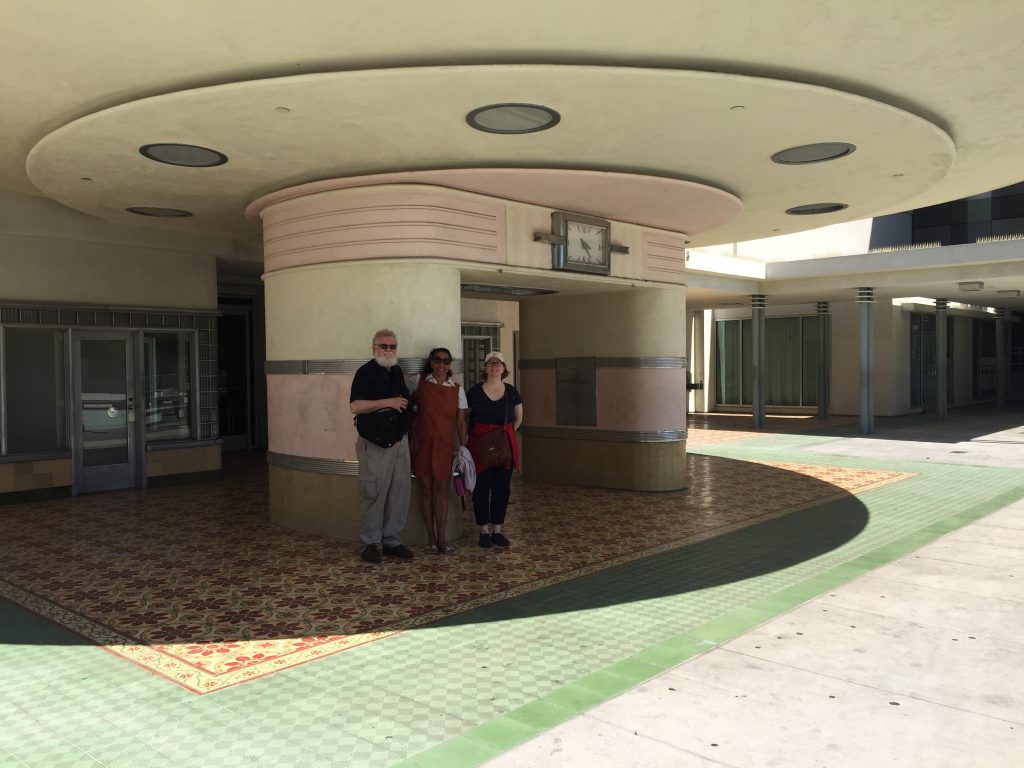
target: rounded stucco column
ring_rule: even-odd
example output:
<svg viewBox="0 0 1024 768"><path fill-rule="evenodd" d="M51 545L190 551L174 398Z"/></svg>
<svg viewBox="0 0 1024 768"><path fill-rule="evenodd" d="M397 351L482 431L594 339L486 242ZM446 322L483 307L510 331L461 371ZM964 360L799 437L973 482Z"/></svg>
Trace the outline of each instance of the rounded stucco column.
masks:
<svg viewBox="0 0 1024 768"><path fill-rule="evenodd" d="M431 347L447 346L457 358L461 347L459 270L443 261L382 259L369 262L323 263L275 270L264 275L266 303L268 439L270 471L269 515L273 521L293 529L351 540L357 539L359 508L355 444L357 436L347 404L355 371L370 358L373 333L387 327L398 335L400 365L409 377L420 370ZM424 535L415 488L404 539L409 544L423 543ZM461 514L449 515L449 536L461 536Z"/></svg>
<svg viewBox="0 0 1024 768"><path fill-rule="evenodd" d="M553 482L648 491L676 490L686 486L685 455L687 386L685 291L683 287L641 287L584 295L539 297L521 302L520 319L522 357L520 367L525 416L523 434L525 472L528 477Z"/></svg>

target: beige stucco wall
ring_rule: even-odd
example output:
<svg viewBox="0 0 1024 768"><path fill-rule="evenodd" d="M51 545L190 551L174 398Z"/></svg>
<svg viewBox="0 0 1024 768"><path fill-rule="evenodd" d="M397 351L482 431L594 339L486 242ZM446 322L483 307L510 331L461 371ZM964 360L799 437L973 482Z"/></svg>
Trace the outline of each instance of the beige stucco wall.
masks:
<svg viewBox="0 0 1024 768"><path fill-rule="evenodd" d="M49 200L0 191L0 301L23 302L46 302L196 309L216 309L216 258L233 256L233 246L228 238L189 235L150 227L119 227L71 210Z"/></svg>
<svg viewBox="0 0 1024 768"><path fill-rule="evenodd" d="M681 287L650 287L644 286L609 292L571 296L541 297L525 300L520 307L522 359L547 359L559 357L618 356L663 356L686 357L686 312L685 289Z"/></svg>
<svg viewBox="0 0 1024 768"><path fill-rule="evenodd" d="M458 268L448 263L425 260L397 260L389 262L351 262L313 265L278 270L265 275L267 360L314 360L370 357L373 333L378 329L390 328L398 334L400 357L425 356L432 347L441 345L457 351L461 346Z"/></svg>

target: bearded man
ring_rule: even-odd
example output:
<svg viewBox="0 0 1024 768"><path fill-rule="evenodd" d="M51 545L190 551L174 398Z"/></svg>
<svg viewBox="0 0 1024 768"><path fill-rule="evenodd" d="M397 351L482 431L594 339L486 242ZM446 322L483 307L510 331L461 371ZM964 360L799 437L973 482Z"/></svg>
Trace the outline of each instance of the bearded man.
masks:
<svg viewBox="0 0 1024 768"><path fill-rule="evenodd" d="M350 397L350 412L356 415L358 436L357 450L361 521L360 538L362 560L373 563L382 563L382 554L403 559L413 559L414 553L400 542L408 511L411 483L410 456L407 435L411 425L409 393L398 359L397 335L390 329L381 329L374 334L372 345L373 358L358 369L353 380ZM376 432L369 427L371 420L376 426Z"/></svg>

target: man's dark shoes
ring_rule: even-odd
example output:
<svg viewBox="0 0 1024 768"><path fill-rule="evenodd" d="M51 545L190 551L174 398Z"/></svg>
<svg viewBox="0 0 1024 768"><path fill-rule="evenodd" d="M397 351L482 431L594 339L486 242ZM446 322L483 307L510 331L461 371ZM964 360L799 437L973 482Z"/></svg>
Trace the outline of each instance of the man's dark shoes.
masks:
<svg viewBox="0 0 1024 768"><path fill-rule="evenodd" d="M381 552L375 544L369 544L364 546L361 552L361 557L364 561L378 564L382 562Z"/></svg>
<svg viewBox="0 0 1024 768"><path fill-rule="evenodd" d="M479 536L479 546L483 548L490 548L493 544L492 539L492 535L490 534L481 533Z"/></svg>
<svg viewBox="0 0 1024 768"><path fill-rule="evenodd" d="M491 537L493 544L497 546L504 547L510 547L510 540L501 533L496 531Z"/></svg>
<svg viewBox="0 0 1024 768"><path fill-rule="evenodd" d="M415 557L413 551L401 544L392 547L386 546L383 547L383 553L386 555L403 559L411 559Z"/></svg>

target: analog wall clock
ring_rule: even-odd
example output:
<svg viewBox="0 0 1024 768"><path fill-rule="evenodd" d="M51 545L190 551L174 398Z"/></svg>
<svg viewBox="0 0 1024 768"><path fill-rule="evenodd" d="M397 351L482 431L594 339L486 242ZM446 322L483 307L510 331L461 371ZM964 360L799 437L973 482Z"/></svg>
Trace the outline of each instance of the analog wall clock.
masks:
<svg viewBox="0 0 1024 768"><path fill-rule="evenodd" d="M554 212L552 216L552 232L564 239L564 245L558 245L553 250L553 269L606 275L610 274L610 223L606 220L568 212Z"/></svg>

